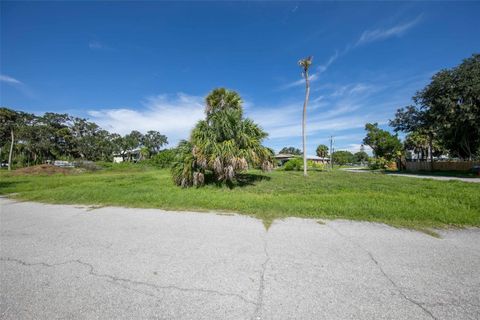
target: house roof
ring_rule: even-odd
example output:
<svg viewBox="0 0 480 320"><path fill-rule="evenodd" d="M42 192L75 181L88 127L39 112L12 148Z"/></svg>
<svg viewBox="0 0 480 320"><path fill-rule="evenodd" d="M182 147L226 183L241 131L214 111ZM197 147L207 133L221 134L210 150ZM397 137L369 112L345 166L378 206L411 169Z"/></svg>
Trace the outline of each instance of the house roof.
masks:
<svg viewBox="0 0 480 320"><path fill-rule="evenodd" d="M274 156L276 157L275 158L279 159L288 158L292 158L296 156L292 154L278 154Z"/></svg>
<svg viewBox="0 0 480 320"><path fill-rule="evenodd" d="M286 154L278 154L274 156L276 157L274 158L279 159L290 159L296 157L301 157L300 155ZM307 154L307 159L310 160L325 160L329 161L330 159L331 158L325 157L326 158L316 156L308 155Z"/></svg>

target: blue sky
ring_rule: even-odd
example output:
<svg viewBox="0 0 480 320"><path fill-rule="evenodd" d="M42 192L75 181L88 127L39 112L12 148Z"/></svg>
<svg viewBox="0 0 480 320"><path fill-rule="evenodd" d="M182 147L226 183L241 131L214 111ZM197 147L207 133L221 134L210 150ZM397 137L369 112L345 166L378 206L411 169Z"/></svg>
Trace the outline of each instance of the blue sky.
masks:
<svg viewBox="0 0 480 320"><path fill-rule="evenodd" d="M311 100L308 113L308 141L309 155L319 143L328 144L329 135L335 135L335 149L357 151L364 135L364 123L378 121L384 128L396 109L410 103L412 95L426 84L436 71L454 66L480 49L480 2L474 2L264 2L183 2L177 3L145 2L13 2L1 1L0 105L35 113L64 112L89 118L108 130L124 134L133 129L142 131L157 130L167 135L172 145L188 135L195 122L203 116L203 97L213 88L222 86L238 91L243 98L246 114L260 124L271 135L265 144L277 150L284 146L301 147L301 116L304 88L297 62L302 57L313 55Z"/></svg>

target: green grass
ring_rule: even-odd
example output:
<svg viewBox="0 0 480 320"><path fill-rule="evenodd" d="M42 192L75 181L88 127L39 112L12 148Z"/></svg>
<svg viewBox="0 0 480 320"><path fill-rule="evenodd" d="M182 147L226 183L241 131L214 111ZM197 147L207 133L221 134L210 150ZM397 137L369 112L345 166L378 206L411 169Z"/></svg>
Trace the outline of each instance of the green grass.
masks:
<svg viewBox="0 0 480 320"><path fill-rule="evenodd" d="M330 219L338 218L381 222L396 226L423 229L434 227L463 226L480 226L480 184L468 183L456 181L438 181L389 176L384 174L366 173L362 174L345 172L337 170L330 172L311 172L308 178L304 178L301 172L276 171L266 174L252 172L242 176L242 183L230 188L213 184L200 188L182 189L173 185L169 171L143 167L135 168L124 166L119 169L111 168L100 171L73 175L33 176L14 176L4 172L0 174L0 194L16 194L11 196L20 199L53 203L82 204L103 206L103 205L181 210L237 212L250 215L262 219L267 225L275 219L294 216L303 218Z"/></svg>

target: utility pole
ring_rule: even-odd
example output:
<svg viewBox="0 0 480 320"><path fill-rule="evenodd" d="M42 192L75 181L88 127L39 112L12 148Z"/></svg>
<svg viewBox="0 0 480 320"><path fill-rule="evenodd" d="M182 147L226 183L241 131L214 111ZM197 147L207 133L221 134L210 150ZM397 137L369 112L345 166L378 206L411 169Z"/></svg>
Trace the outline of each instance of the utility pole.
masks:
<svg viewBox="0 0 480 320"><path fill-rule="evenodd" d="M333 152L333 136L331 136L330 139L330 165L332 171L333 169L333 156L332 158Z"/></svg>

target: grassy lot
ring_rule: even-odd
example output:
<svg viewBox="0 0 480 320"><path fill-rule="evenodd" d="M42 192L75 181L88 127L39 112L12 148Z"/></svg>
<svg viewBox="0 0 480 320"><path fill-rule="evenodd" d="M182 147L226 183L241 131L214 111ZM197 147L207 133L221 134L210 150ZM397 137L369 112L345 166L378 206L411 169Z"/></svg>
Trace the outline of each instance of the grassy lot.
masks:
<svg viewBox="0 0 480 320"><path fill-rule="evenodd" d="M238 212L254 216L264 220L267 225L274 219L292 216L298 217L327 219L340 218L381 222L396 226L423 229L432 227L463 226L480 226L480 184L465 183L456 181L437 181L390 176L379 173L369 173L361 174L338 171L328 172L312 172L306 180L300 172L277 171L266 174L255 172L243 175L241 183L232 188L222 187L212 184L202 188L182 189L173 185L169 171L149 168L135 168L124 166L119 169L112 168L95 172L67 175L36 176L26 175L15 176L4 172L0 173L0 194L16 193L15 198L53 203L101 205L205 211L212 210Z"/></svg>

